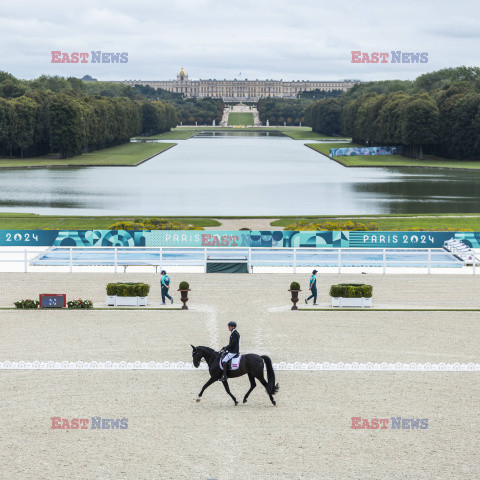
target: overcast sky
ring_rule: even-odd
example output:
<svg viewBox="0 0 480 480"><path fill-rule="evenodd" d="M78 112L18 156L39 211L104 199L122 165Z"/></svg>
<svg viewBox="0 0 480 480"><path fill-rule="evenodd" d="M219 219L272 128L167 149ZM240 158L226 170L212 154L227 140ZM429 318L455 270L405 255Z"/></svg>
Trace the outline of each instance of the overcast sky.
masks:
<svg viewBox="0 0 480 480"><path fill-rule="evenodd" d="M421 74L442 68L462 65L479 66L478 47L480 36L480 3L469 0L414 0L391 1L361 0L230 0L127 0L61 0L2 0L0 4L0 68L22 78L34 78L42 74L83 77L86 73L100 80L122 80L126 79L163 80L173 79L183 66L191 79L225 78L334 80L347 78L365 80L388 79L412 79ZM51 50L66 52L128 52L128 64L51 64ZM351 64L351 50L366 52L428 52L428 64Z"/></svg>

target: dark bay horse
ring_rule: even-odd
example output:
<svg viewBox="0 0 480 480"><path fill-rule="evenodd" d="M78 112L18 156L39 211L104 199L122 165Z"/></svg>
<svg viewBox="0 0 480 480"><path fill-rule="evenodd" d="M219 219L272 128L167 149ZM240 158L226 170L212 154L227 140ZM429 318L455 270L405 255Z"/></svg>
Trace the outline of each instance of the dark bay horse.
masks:
<svg viewBox="0 0 480 480"><path fill-rule="evenodd" d="M243 403L246 403L249 395L256 386L255 377L264 386L273 405L277 405L273 397L277 392L279 388L278 384L275 384L275 376L271 360L268 356L262 356L250 353L248 354L243 354L240 361L240 365L238 370L228 370L228 378L235 378L248 374L250 382L250 388L244 397ZM210 379L206 382L198 396L197 402L199 402L205 390L213 383L221 378L223 372L219 365L221 353L214 350L208 347L202 346L195 347L191 345L193 350L192 354L194 367L198 368L203 357L209 366ZM238 403L236 399L230 391L227 380L223 384L226 391L237 405ZM264 365L266 366L267 372L267 381L265 381L264 374Z"/></svg>

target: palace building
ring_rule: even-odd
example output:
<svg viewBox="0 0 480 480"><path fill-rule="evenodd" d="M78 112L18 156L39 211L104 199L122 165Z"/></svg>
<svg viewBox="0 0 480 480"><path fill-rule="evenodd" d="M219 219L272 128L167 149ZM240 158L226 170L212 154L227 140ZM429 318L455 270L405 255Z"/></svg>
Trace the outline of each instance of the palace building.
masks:
<svg viewBox="0 0 480 480"><path fill-rule="evenodd" d="M129 85L147 85L153 88L158 88L177 93L182 93L186 98L193 97L220 97L225 101L241 101L254 102L264 97L287 98L296 98L298 93L305 91L312 91L317 89L326 91L339 90L345 91L354 86L360 80L326 81L317 81L301 80L293 81L271 80L225 80L210 79L206 80L189 80L188 75L182 67L175 80L163 81L126 80L122 83Z"/></svg>

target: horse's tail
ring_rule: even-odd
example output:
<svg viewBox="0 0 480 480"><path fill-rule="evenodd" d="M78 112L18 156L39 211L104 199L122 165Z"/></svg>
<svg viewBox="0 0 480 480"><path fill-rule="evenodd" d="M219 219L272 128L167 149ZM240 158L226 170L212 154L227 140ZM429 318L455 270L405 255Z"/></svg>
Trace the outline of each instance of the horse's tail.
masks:
<svg viewBox="0 0 480 480"><path fill-rule="evenodd" d="M275 384L275 376L271 360L268 356L264 355L266 356L261 356L265 363L267 371L267 390L270 395L274 395L278 392L279 388L278 384Z"/></svg>

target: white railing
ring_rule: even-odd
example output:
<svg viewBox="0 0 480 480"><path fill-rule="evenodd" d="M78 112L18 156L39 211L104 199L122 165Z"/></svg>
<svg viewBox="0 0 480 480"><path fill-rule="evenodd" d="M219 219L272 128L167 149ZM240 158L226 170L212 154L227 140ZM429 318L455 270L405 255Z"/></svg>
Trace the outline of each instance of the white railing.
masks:
<svg viewBox="0 0 480 480"><path fill-rule="evenodd" d="M71 273L74 266L112 266L115 274L119 267L124 267L124 272L130 266L154 266L156 271L168 266L202 266L205 272L208 257L214 255L216 258L242 254L246 259L252 272L254 267L291 267L296 274L298 267L323 267L335 269L338 273L342 273L342 269L350 267L369 268L374 267L381 268L383 274L387 273L387 268L398 267L425 268L430 275L432 269L457 265L466 266L463 262L446 250L436 249L414 250L405 249L335 248L235 247L53 247L43 250L37 250L26 248L22 250L0 250L0 262L23 263L23 271L28 272L29 266L66 266ZM472 273L476 274L477 261L472 262Z"/></svg>

